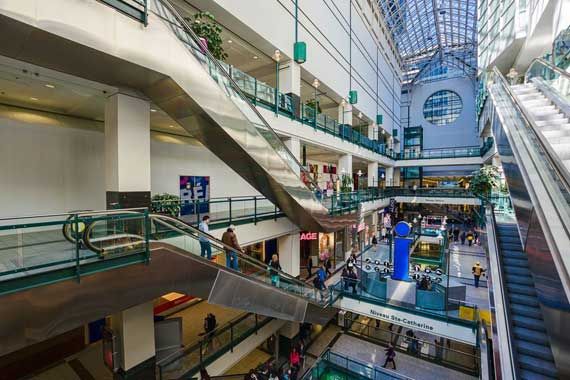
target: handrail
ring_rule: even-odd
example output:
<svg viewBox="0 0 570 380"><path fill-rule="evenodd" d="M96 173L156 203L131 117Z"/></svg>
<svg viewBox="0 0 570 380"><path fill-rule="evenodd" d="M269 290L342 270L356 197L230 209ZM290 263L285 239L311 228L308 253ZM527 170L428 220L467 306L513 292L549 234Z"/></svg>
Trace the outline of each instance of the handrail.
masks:
<svg viewBox="0 0 570 380"><path fill-rule="evenodd" d="M538 62L542 64L550 69L554 71L558 74L565 77L570 80L570 73L567 72L563 70L549 62L540 57L532 60L525 74L525 82L529 81L528 80L527 77L529 73L531 68L535 62Z"/></svg>
<svg viewBox="0 0 570 380"><path fill-rule="evenodd" d="M503 272L501 262L499 255L499 245L496 232L496 222L492 203L486 207L488 250L487 250L491 275L488 279L489 287L493 289L494 311L491 311L495 317L493 322L497 325L493 332L496 337L495 351L499 351L500 364L495 366L500 369L503 379L513 379L518 378L516 362L514 350L513 338L511 334L510 315L508 305L508 298L505 292L506 286L503 276Z"/></svg>
<svg viewBox="0 0 570 380"><path fill-rule="evenodd" d="M248 100L245 102L257 116L267 129L280 144L280 148L284 150L297 165L301 172L305 173L306 181L310 182L315 187L309 190L320 189L317 183L312 178L311 180L310 174L290 151L277 134L253 104ZM178 11L172 4L170 0L156 0L166 7L171 13L182 27L187 34L192 38L197 46L202 46L199 38ZM243 99L248 99L239 86L219 61L215 59L208 49L200 49L201 53L205 55L217 68L226 78L231 85L233 90L237 92Z"/></svg>

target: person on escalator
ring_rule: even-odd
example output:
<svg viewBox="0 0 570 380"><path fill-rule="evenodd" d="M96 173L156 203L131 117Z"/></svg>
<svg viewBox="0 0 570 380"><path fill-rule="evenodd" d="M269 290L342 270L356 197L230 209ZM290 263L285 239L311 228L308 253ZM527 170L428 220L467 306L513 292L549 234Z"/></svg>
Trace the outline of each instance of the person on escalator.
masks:
<svg viewBox="0 0 570 380"><path fill-rule="evenodd" d="M201 257L207 257L208 260L211 260L212 253L211 244L209 240L204 235L200 235L199 239L201 250ZM209 234L209 224L210 218L207 214L202 218L202 222L199 225L199 230L205 233L205 234Z"/></svg>
<svg viewBox="0 0 570 380"><path fill-rule="evenodd" d="M484 275L485 269L481 267L480 262L476 262L474 266L472 268L472 273L474 277L474 284L477 289L479 286L480 277L483 275Z"/></svg>
<svg viewBox="0 0 570 380"><path fill-rule="evenodd" d="M279 285L279 273L282 269L281 265L280 265L278 256L277 254L273 254L270 262L269 263L269 272L271 280L272 285L278 287Z"/></svg>
<svg viewBox="0 0 570 380"><path fill-rule="evenodd" d="M237 237L235 233L235 226L230 225L228 229L223 233L222 238L222 242L227 246L224 248L226 255L226 267L232 269L239 270L237 252L243 251L238 242ZM228 246L234 250L227 248Z"/></svg>
<svg viewBox="0 0 570 380"><path fill-rule="evenodd" d="M315 288L315 292L319 291L320 295L321 301L323 300L325 296L325 292L327 288L325 282L327 276L326 272L326 268L324 263L322 263L318 270L317 269L316 275L313 281L313 285ZM316 295L315 293L315 297L316 299Z"/></svg>
<svg viewBox="0 0 570 380"><path fill-rule="evenodd" d="M358 278L356 273L354 270L354 264L350 261L345 267L343 270L342 274L342 278L344 283L344 291L348 291L349 287L352 287L352 293L355 294L357 293L356 286L357 288L357 280Z"/></svg>

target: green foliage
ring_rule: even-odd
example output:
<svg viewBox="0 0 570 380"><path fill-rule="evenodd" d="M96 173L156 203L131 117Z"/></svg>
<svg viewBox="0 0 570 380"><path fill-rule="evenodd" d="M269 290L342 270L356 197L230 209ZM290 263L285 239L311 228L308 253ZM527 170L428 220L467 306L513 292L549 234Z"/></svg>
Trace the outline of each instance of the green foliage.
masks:
<svg viewBox="0 0 570 380"><path fill-rule="evenodd" d="M194 15L194 19L188 18L186 20L190 25L195 33L206 40L208 44L208 49L214 58L223 61L228 57L222 46L223 41L221 36L222 28L215 22L215 18L210 12L199 12Z"/></svg>
<svg viewBox="0 0 570 380"><path fill-rule="evenodd" d="M486 165L481 167L478 171L473 172L473 176L471 179L469 188L474 194L486 196L490 195L491 191L499 187L500 185L500 177L499 172L497 167L492 165Z"/></svg>
<svg viewBox="0 0 570 380"><path fill-rule="evenodd" d="M310 99L305 102L305 105L313 109L314 111L315 107L315 99ZM317 114L323 113L322 112L319 101L318 103L317 101Z"/></svg>
<svg viewBox="0 0 570 380"><path fill-rule="evenodd" d="M352 187L353 181L351 177L351 176L344 174L341 177L341 182L340 191L343 192L350 192L352 191Z"/></svg>
<svg viewBox="0 0 570 380"><path fill-rule="evenodd" d="M180 197L172 194L165 193L163 194L155 194L151 199L151 212L156 213L168 215L175 217L178 217L180 212Z"/></svg>

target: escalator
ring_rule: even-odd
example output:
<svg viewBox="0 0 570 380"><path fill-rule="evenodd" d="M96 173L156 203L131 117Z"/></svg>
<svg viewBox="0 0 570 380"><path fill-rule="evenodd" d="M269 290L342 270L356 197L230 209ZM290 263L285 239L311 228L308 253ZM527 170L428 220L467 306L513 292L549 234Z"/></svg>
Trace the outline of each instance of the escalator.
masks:
<svg viewBox="0 0 570 380"><path fill-rule="evenodd" d="M492 305L497 315L505 311L503 318L494 318L493 329L499 344L494 344L495 352L496 369L505 378L537 379L568 378L570 374L567 358L570 353L570 338L565 321L570 317L570 192L570 96L570 76L542 59L535 59L525 75L525 83L511 85L496 67L489 85L490 99L486 106L490 108L490 123L509 190L514 215L492 212L492 221L488 212L486 216L489 236L490 269L492 273ZM493 260L493 250L497 257Z"/></svg>
<svg viewBox="0 0 570 380"><path fill-rule="evenodd" d="M81 14L86 19L101 21L80 25L87 29L78 33L76 25L66 28L69 23L59 19L60 15L54 14L29 16L19 8L0 9L0 32L10 44L1 44L0 51L1 55L119 88L126 88L141 92L280 209L297 225L307 231L334 231L358 221L358 203L352 202L350 207L339 207L337 199L326 198L310 174L299 162L231 77L223 63L214 59L170 0L149 0L148 27L139 28L128 20L119 19L117 29L126 28L110 41L107 32L101 30L110 20L114 21L113 10L99 2L97 7L86 7Z"/></svg>
<svg viewBox="0 0 570 380"><path fill-rule="evenodd" d="M237 268L231 269L226 266L224 249L229 248L220 241L175 218L129 210L113 210L72 215L72 220L81 220L81 226L77 222L71 231L82 231L81 235L73 232L69 237L76 244L66 243L72 251L77 246L77 261L50 263L48 243L42 248L46 262L39 265L35 271L27 271L13 281L27 280L27 285L19 290L3 294L0 309L2 313L0 356L33 343L39 342L87 323L139 304L151 301L167 293L176 292L204 299L211 303L290 321L325 324L338 312L332 305L340 294L332 290L321 293L308 284L281 271L271 272L266 264L240 252L236 252ZM204 238L212 245L213 260L201 257L200 238ZM9 278L0 283L5 288L11 283ZM28 232L27 239L33 238L34 232ZM128 258L141 258L135 261Z"/></svg>

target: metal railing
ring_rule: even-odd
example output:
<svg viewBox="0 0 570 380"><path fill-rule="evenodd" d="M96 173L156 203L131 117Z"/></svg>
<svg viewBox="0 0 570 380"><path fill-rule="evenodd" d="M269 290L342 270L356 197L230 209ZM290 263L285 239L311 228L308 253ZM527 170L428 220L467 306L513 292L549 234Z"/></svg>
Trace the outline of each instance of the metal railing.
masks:
<svg viewBox="0 0 570 380"><path fill-rule="evenodd" d="M341 371L346 373L348 378L356 378L360 379L364 378L372 380L414 380L408 377L391 370L380 367L351 358L346 355L333 352L329 349L323 352L311 369L306 372L302 379L305 380L316 380L323 379L329 371Z"/></svg>
<svg viewBox="0 0 570 380"><path fill-rule="evenodd" d="M122 13L136 20L142 22L146 26L148 22L148 0L99 0L102 2L116 9Z"/></svg>
<svg viewBox="0 0 570 380"><path fill-rule="evenodd" d="M412 338L388 328L373 326L369 324L347 318L345 321L345 328L348 333L366 338L384 345L392 344L396 350L410 354L424 360L467 373L471 375L478 376L480 371L480 355L477 348L473 348L472 352L466 352L436 344L432 341L428 341L417 338Z"/></svg>
<svg viewBox="0 0 570 380"><path fill-rule="evenodd" d="M233 352L234 348L252 334L256 334L259 330L270 322L272 318L250 313L239 316L223 325L220 326L211 332L206 334L196 342L189 345L178 352L176 352L161 360L157 365L160 380L175 380L190 379L198 372L200 368L210 364L228 352Z"/></svg>

